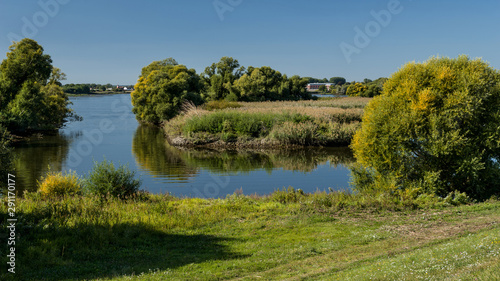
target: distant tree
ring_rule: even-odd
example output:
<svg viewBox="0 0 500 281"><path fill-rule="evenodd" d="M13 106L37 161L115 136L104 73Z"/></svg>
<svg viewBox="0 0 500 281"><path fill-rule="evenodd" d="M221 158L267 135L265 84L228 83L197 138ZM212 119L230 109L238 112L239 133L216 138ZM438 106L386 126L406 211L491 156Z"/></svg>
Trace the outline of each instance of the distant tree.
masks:
<svg viewBox="0 0 500 281"><path fill-rule="evenodd" d="M500 195L500 110L500 72L479 59L472 60L465 56L461 56L456 59L444 58L432 58L424 63L408 63L390 77L384 85L384 93L374 99L366 106L361 129L355 134L352 145L356 158L361 166L353 170L354 183L358 189L384 189L397 194L408 194L432 193L443 197L456 190L479 199L487 198L493 194Z"/></svg>
<svg viewBox="0 0 500 281"><path fill-rule="evenodd" d="M131 93L132 98L133 110L138 120L142 122L157 124L165 120L169 120L177 115L184 100L198 101L201 84L199 77L194 69L188 69L183 65L178 65L174 59L170 58L162 61L156 61L143 68L137 84L135 86L135 90Z"/></svg>
<svg viewBox="0 0 500 281"><path fill-rule="evenodd" d="M347 88L346 93L349 96L362 96L363 94L368 88L367 86L361 83L354 83L356 84L352 84Z"/></svg>
<svg viewBox="0 0 500 281"><path fill-rule="evenodd" d="M346 79L342 77L333 77L331 78L330 78L329 82L334 84L337 85L342 85L346 83Z"/></svg>
<svg viewBox="0 0 500 281"><path fill-rule="evenodd" d="M319 92L323 93L327 92L327 88L326 85L321 85L318 90L319 90Z"/></svg>
<svg viewBox="0 0 500 281"><path fill-rule="evenodd" d="M53 69L51 57L43 52L43 48L35 41L31 39L24 39L10 46L7 58L3 60L0 66L0 121L9 131L14 133L44 130L55 130L61 127L70 117L74 116L71 110L67 107L70 102L60 87L60 79L64 79L65 75L58 68Z"/></svg>
<svg viewBox="0 0 500 281"><path fill-rule="evenodd" d="M372 80L367 78L366 77L363 81L363 83L367 84L372 82Z"/></svg>

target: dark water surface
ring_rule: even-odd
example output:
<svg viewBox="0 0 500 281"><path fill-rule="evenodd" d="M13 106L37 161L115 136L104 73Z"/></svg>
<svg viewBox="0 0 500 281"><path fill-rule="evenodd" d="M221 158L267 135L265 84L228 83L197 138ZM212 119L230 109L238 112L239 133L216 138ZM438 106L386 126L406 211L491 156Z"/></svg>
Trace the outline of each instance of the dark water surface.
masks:
<svg viewBox="0 0 500 281"><path fill-rule="evenodd" d="M74 170L80 175L88 174L94 161L109 160L115 163L128 164L130 169L136 171L142 182L142 188L153 193L171 193L178 196L205 197L224 197L241 188L244 194L268 194L278 188L291 186L302 189L306 192L313 192L317 190L340 189L348 189L349 172L345 165L354 160L349 148L311 148L299 150L267 150L221 151L202 149L179 149L171 146L166 142L161 130L155 127L139 126L132 112L129 95L108 95L100 96L71 97L72 107L76 113L85 119L81 122L71 122L55 136L34 137L28 142L17 144L14 150L18 182L18 189L36 190L36 183L47 171Z"/></svg>

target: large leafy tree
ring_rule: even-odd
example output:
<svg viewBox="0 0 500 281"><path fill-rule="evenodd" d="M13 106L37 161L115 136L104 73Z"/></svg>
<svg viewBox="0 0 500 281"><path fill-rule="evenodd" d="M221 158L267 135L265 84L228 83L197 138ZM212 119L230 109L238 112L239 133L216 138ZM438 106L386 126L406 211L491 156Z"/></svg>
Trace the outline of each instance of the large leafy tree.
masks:
<svg viewBox="0 0 500 281"><path fill-rule="evenodd" d="M308 78L301 78L298 76L294 76L290 78L267 66L257 68L249 67L247 73L243 75L240 79L235 82L235 89L239 94L241 100L250 101L279 100L295 100L312 98L311 96L306 90L306 86L308 82Z"/></svg>
<svg viewBox="0 0 500 281"><path fill-rule="evenodd" d="M200 78L194 69L188 69L183 65L179 65L174 59L170 58L162 61L156 61L143 68L140 76L132 95L133 112L135 113L138 120L147 123L158 124L164 120L168 120L177 115L184 100L189 100L197 103L199 100L200 82Z"/></svg>
<svg viewBox="0 0 500 281"><path fill-rule="evenodd" d="M49 55L45 54L43 48L35 41L31 39L24 39L10 46L7 58L3 60L0 66L0 124L6 126L8 130L15 133L22 132L29 132L43 130L55 130L61 127L70 117L74 116L71 110L67 107L70 103L60 86L60 80L66 76L60 70L52 66L52 61Z"/></svg>
<svg viewBox="0 0 500 281"><path fill-rule="evenodd" d="M237 60L230 57L222 57L218 63L214 63L210 66L206 67L204 72L201 75L207 86L206 90L209 98L214 100L218 100L226 98L230 93L233 93L233 83L237 80L244 74L245 68L241 66Z"/></svg>
<svg viewBox="0 0 500 281"><path fill-rule="evenodd" d="M363 167L354 169L354 182L358 188L388 188L394 191L405 191L434 193L443 196L452 191L457 190L478 198L484 198L500 192L500 73L479 59L472 60L465 56L461 56L456 59L444 58L432 58L424 63L409 63L392 75L384 85L384 93L371 101L366 107L361 128L354 137L352 147L358 161Z"/></svg>

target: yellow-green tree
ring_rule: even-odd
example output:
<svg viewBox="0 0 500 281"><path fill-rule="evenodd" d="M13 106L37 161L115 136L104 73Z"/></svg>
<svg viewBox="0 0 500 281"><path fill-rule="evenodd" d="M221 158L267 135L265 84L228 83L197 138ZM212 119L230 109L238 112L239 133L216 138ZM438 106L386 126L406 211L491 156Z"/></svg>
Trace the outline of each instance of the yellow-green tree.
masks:
<svg viewBox="0 0 500 281"><path fill-rule="evenodd" d="M500 73L479 59L472 60L465 56L461 56L456 59L444 58L432 58L423 63L409 63L391 76L384 86L384 94L375 98L366 106L361 129L354 136L352 146L356 158L360 165L353 169L354 183L358 189L371 188L387 188L392 191L411 190L418 192L434 193L441 196L457 190L480 199L500 192Z"/></svg>
<svg viewBox="0 0 500 281"><path fill-rule="evenodd" d="M190 100L196 103L199 103L200 78L194 69L188 69L183 65L178 65L174 59L169 58L162 61L156 61L143 68L138 81L132 94L133 111L136 115L136 118L140 121L148 123L157 124L165 120L169 120L178 114L181 105L184 100Z"/></svg>
<svg viewBox="0 0 500 281"><path fill-rule="evenodd" d="M347 89L346 94L349 96L361 96L363 92L367 90L368 88L367 86L363 84L358 82L358 83L351 84Z"/></svg>

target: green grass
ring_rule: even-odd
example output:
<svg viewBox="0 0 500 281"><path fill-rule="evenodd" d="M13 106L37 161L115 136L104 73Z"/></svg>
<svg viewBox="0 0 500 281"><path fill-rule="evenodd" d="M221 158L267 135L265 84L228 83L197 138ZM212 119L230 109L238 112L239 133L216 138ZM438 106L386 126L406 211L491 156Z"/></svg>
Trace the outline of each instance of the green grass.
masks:
<svg viewBox="0 0 500 281"><path fill-rule="evenodd" d="M266 197L235 195L222 199L177 198L166 195L143 195L127 201L112 199L105 201L90 197L67 197L56 199L45 199L36 193L17 199L17 263L15 276L6 273L6 247L2 247L0 280L260 280L365 280L372 278L379 280L454 280L463 279L494 280L499 278L500 232L500 202L493 200L482 203L454 206L437 199L426 205L402 198L393 198L379 194L351 194L342 192L307 194L290 189L278 191ZM8 208L5 203L0 207L1 227L5 229ZM1 232L0 241L7 241L6 232Z"/></svg>

